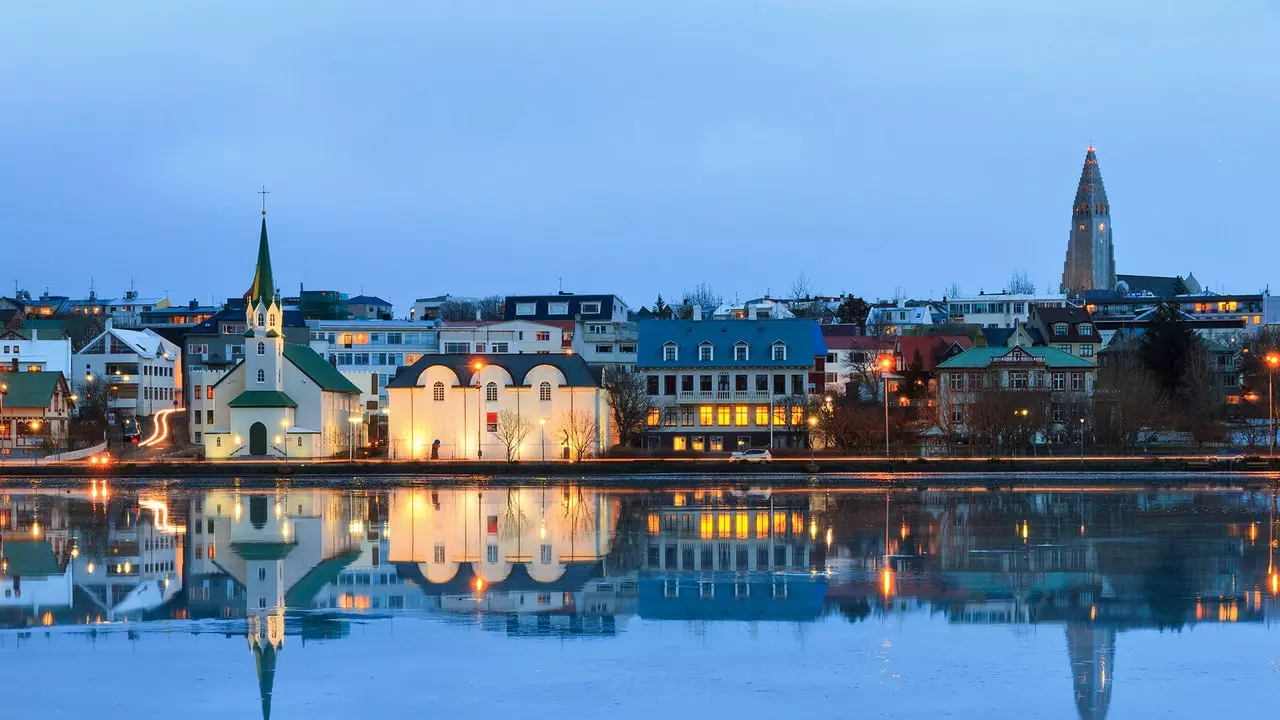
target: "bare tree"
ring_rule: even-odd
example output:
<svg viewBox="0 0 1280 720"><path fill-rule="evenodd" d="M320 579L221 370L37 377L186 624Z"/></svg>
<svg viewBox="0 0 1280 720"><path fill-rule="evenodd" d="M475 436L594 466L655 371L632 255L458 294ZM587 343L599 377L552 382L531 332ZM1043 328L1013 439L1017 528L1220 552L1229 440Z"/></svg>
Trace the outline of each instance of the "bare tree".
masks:
<svg viewBox="0 0 1280 720"><path fill-rule="evenodd" d="M563 414L560 428L563 444L570 449L577 461L581 462L586 454L596 445L598 437L598 426L594 417L585 411L570 411Z"/></svg>
<svg viewBox="0 0 1280 720"><path fill-rule="evenodd" d="M1020 268L1013 272L1008 283L1007 292L1014 294L1034 294L1037 289L1036 285L1024 268Z"/></svg>
<svg viewBox="0 0 1280 720"><path fill-rule="evenodd" d="M1213 376L1211 364L1207 349L1202 345L1198 351L1190 354L1184 367L1182 380L1178 389L1176 401L1183 414L1183 422L1197 444L1222 441L1223 427L1217 416L1218 401L1213 384Z"/></svg>
<svg viewBox="0 0 1280 720"><path fill-rule="evenodd" d="M469 300L463 300L451 299L440 304L439 309L439 317L441 320L454 322L474 320L475 318L477 307L475 303Z"/></svg>
<svg viewBox="0 0 1280 720"><path fill-rule="evenodd" d="M491 321L502 319L504 308L505 298L500 295L490 295L478 301L474 307L480 311L482 320Z"/></svg>
<svg viewBox="0 0 1280 720"><path fill-rule="evenodd" d="M607 366L603 371L603 386L619 435L619 445L629 446L631 442L644 428L650 413L655 406L652 397L648 394L645 378L641 373L619 366Z"/></svg>
<svg viewBox="0 0 1280 720"><path fill-rule="evenodd" d="M1110 353L1099 369L1094 398L1094 418L1095 434L1115 446L1117 450L1127 451L1151 438L1160 428L1166 415L1166 403L1161 389L1154 375L1145 366L1138 352L1132 349Z"/></svg>
<svg viewBox="0 0 1280 720"><path fill-rule="evenodd" d="M944 295L948 298L954 298L962 295L962 290L958 283L953 281L944 290Z"/></svg>
<svg viewBox="0 0 1280 720"><path fill-rule="evenodd" d="M686 289L683 294L681 303L673 308L676 319L691 319L693 315L693 308L719 307L723 302L721 294L716 293L707 283L703 282L695 286L693 290Z"/></svg>
<svg viewBox="0 0 1280 720"><path fill-rule="evenodd" d="M77 397L75 404L79 420L83 423L90 423L100 426L105 426L108 407L108 384L100 378L96 378L92 381L81 380L75 386L74 392Z"/></svg>
<svg viewBox="0 0 1280 720"><path fill-rule="evenodd" d="M532 430L532 424L516 411L508 410L502 410L498 415L497 436L504 446L508 462L515 462L518 458L520 447Z"/></svg>
<svg viewBox="0 0 1280 720"><path fill-rule="evenodd" d="M806 272L802 271L792 283L791 288L791 299L798 301L810 299L812 291L811 284Z"/></svg>

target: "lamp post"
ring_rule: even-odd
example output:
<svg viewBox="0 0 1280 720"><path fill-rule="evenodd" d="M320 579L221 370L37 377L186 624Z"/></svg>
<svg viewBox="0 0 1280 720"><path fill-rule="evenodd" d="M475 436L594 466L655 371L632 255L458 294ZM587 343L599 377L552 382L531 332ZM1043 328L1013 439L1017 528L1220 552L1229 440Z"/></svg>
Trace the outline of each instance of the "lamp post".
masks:
<svg viewBox="0 0 1280 720"><path fill-rule="evenodd" d="M7 383L0 383L0 423L3 423L5 428L8 432L5 434L12 436L12 432L9 429L8 421L3 418L4 399L8 392ZM10 442L12 446L13 438L10 436Z"/></svg>
<svg viewBox="0 0 1280 720"><path fill-rule="evenodd" d="M546 418L539 418L538 422L540 427L541 462L545 463L545 432Z"/></svg>
<svg viewBox="0 0 1280 720"><path fill-rule="evenodd" d="M1277 365L1280 365L1280 354L1273 352L1267 354L1265 359L1269 370L1269 380L1268 384L1269 396L1269 415L1268 419L1269 435L1269 451L1271 464L1274 464L1276 440L1275 417L1273 388L1274 374Z"/></svg>
<svg viewBox="0 0 1280 720"><path fill-rule="evenodd" d="M284 440L283 445L285 462L288 463L288 434L289 420L283 417L280 421Z"/></svg>
<svg viewBox="0 0 1280 720"><path fill-rule="evenodd" d="M886 374L892 365L892 360L890 356L886 355L881 357L879 362L883 386L884 410L885 448L885 456L887 459L890 455L889 416L889 410L887 384L887 376Z"/></svg>
<svg viewBox="0 0 1280 720"><path fill-rule="evenodd" d="M817 423L817 417L813 416L808 417L809 433L809 444L811 452L811 460L810 465L813 465L815 461L814 434Z"/></svg>
<svg viewBox="0 0 1280 720"><path fill-rule="evenodd" d="M349 459L354 460L354 446L355 442L356 426L363 419L358 415L350 415L349 420L351 426L350 439L350 452Z"/></svg>
<svg viewBox="0 0 1280 720"><path fill-rule="evenodd" d="M1084 451L1085 429L1085 417L1079 418L1080 430L1080 457L1081 465L1084 466Z"/></svg>
<svg viewBox="0 0 1280 720"><path fill-rule="evenodd" d="M472 366L477 375L475 377L475 386L477 390L477 460L482 459L483 453L482 448L483 412L483 396L482 398L483 387L478 376L479 371L485 366L481 360L475 360Z"/></svg>

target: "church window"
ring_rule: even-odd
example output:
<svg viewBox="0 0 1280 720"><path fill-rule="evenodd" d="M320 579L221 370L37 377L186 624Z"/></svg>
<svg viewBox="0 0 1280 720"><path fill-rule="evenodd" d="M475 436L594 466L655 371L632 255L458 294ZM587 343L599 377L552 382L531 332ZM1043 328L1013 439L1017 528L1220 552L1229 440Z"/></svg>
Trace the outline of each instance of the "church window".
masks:
<svg viewBox="0 0 1280 720"><path fill-rule="evenodd" d="M265 369L258 369L257 372L256 381L259 383L265 383Z"/></svg>
<svg viewBox="0 0 1280 720"><path fill-rule="evenodd" d="M264 324L264 317L263 313L259 312L257 315L257 325L261 326L262 325Z"/></svg>
<svg viewBox="0 0 1280 720"><path fill-rule="evenodd" d="M439 402L443 402L445 398L445 393L444 384L441 382L436 382L433 386L433 401Z"/></svg>
<svg viewBox="0 0 1280 720"><path fill-rule="evenodd" d="M551 386L549 382L544 381L539 384L539 401L551 401Z"/></svg>
<svg viewBox="0 0 1280 720"><path fill-rule="evenodd" d="M265 355L265 346L264 342L257 342L257 354L260 356Z"/></svg>
<svg viewBox="0 0 1280 720"><path fill-rule="evenodd" d="M489 402L496 402L498 399L498 390L495 382L489 382L485 388L485 399Z"/></svg>
<svg viewBox="0 0 1280 720"><path fill-rule="evenodd" d="M276 323L276 317L273 312L269 317L269 325L274 326Z"/></svg>

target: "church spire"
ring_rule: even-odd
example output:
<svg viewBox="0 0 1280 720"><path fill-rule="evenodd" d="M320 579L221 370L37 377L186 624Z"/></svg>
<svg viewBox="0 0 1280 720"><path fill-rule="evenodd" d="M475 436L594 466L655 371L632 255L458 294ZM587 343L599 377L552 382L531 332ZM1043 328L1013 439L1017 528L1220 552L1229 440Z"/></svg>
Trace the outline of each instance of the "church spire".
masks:
<svg viewBox="0 0 1280 720"><path fill-rule="evenodd" d="M254 651L259 684L260 698L263 720L270 720L271 704L277 655L277 649L272 645L254 647Z"/></svg>
<svg viewBox="0 0 1280 720"><path fill-rule="evenodd" d="M1080 294L1090 291L1114 289L1116 285L1114 255L1110 217L1110 209L1094 146L1087 147L1086 155L1073 205L1069 244L1065 259L1061 291Z"/></svg>
<svg viewBox="0 0 1280 720"><path fill-rule="evenodd" d="M253 281L248 294L249 305L254 308L261 302L266 305L271 305L277 296L272 271L265 216L265 209L261 227L257 264Z"/></svg>
<svg viewBox="0 0 1280 720"><path fill-rule="evenodd" d="M1109 213L1109 206L1094 147L1088 146L1074 205L1074 214L1095 214L1100 215Z"/></svg>

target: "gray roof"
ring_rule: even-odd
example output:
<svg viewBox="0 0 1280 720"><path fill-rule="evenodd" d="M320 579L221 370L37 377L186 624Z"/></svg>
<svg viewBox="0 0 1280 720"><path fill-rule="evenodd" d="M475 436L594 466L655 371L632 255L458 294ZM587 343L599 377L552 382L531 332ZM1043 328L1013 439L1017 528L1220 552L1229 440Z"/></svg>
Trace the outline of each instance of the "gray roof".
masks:
<svg viewBox="0 0 1280 720"><path fill-rule="evenodd" d="M421 375L428 367L439 366L450 368L458 378L459 384L470 385L475 372L473 366L478 361L487 366L496 366L505 370L511 375L513 384L524 385L527 374L535 367L545 365L561 370L568 386L598 387L600 383L583 358L576 354L569 355L565 354L544 355L532 354L442 354L438 355L425 355L412 366L402 368L387 386L391 388L415 388Z"/></svg>
<svg viewBox="0 0 1280 720"><path fill-rule="evenodd" d="M811 319L657 320L639 320L639 339L637 365L643 367L688 367L702 365L709 367L793 367L812 366L815 355L819 354L820 332L817 323ZM787 360L773 361L770 347L779 340L787 345ZM735 361L733 347L740 342L746 342L750 349L748 361ZM714 349L714 361L700 363L698 347L709 342ZM670 362L664 360L663 347L672 342L679 348L678 361Z"/></svg>

